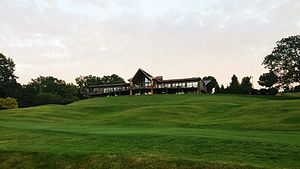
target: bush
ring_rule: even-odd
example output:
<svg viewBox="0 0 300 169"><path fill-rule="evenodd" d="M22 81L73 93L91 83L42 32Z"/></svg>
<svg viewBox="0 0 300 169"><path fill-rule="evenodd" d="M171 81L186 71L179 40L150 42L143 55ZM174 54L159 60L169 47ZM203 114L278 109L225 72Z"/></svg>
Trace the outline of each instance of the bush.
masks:
<svg viewBox="0 0 300 169"><path fill-rule="evenodd" d="M34 105L38 105L51 104L60 104L62 99L62 97L58 95L50 93L40 93L35 97L34 101Z"/></svg>
<svg viewBox="0 0 300 169"><path fill-rule="evenodd" d="M50 93L40 93L35 97L34 101L34 105L38 105L53 104L68 104L74 102L74 101L78 101L79 99L78 97L74 96L63 97L59 95Z"/></svg>
<svg viewBox="0 0 300 169"><path fill-rule="evenodd" d="M276 95L278 93L278 89L274 88L270 88L269 90L268 88L268 94L271 95Z"/></svg>
<svg viewBox="0 0 300 169"><path fill-rule="evenodd" d="M267 89L263 88L259 90L259 95L267 95L268 91Z"/></svg>
<svg viewBox="0 0 300 169"><path fill-rule="evenodd" d="M0 110L7 109L14 109L18 108L18 103L16 99L12 98L8 98L10 97L6 98L0 98Z"/></svg>
<svg viewBox="0 0 300 169"><path fill-rule="evenodd" d="M252 89L251 91L251 95L259 95L259 90L257 89Z"/></svg>
<svg viewBox="0 0 300 169"><path fill-rule="evenodd" d="M265 88L259 90L259 95L276 95L278 93L278 89L274 88L264 89Z"/></svg>
<svg viewBox="0 0 300 169"><path fill-rule="evenodd" d="M76 101L80 100L80 98L75 96L68 96L70 97L65 97L61 100L60 104L69 104Z"/></svg>

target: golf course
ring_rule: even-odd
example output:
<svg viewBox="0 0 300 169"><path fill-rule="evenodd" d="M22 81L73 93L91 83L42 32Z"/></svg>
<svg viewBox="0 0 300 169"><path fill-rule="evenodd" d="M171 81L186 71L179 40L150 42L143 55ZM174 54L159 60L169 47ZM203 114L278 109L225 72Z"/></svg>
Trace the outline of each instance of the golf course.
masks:
<svg viewBox="0 0 300 169"><path fill-rule="evenodd" d="M67 105L49 105L0 111L0 169L17 168L23 169L32 168L113 168L120 169L143 168L177 169L196 168L207 168L211 169L222 168L300 168L300 99L296 97L235 95L189 94L185 95L164 95L128 96L97 98L83 100Z"/></svg>

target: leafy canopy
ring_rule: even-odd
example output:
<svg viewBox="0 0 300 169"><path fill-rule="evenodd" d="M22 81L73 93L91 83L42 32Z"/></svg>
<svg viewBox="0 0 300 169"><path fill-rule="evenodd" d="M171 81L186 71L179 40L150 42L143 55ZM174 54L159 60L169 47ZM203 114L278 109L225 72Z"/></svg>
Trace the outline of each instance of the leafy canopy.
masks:
<svg viewBox="0 0 300 169"><path fill-rule="evenodd" d="M211 76L206 76L202 78L204 79L202 80L207 81L211 81L206 85L208 92L210 92L211 93L213 88L216 88L218 86L219 88L218 83L215 77Z"/></svg>
<svg viewBox="0 0 300 169"><path fill-rule="evenodd" d="M295 35L297 36L291 36L287 38L284 38L276 43L276 47L273 49L272 53L266 56L263 62L263 65L276 75L278 76L278 82L279 86L288 87L292 84L295 83L300 82L300 35Z"/></svg>
<svg viewBox="0 0 300 169"><path fill-rule="evenodd" d="M17 93L18 93L17 90L20 86L17 82L17 78L14 74L15 68L15 64L11 58L4 56L1 52L0 55L0 97L16 97Z"/></svg>
<svg viewBox="0 0 300 169"><path fill-rule="evenodd" d="M278 82L278 76L272 72L267 72L269 73L263 73L259 78L259 82L258 80L259 85L264 86L269 88L271 87Z"/></svg>

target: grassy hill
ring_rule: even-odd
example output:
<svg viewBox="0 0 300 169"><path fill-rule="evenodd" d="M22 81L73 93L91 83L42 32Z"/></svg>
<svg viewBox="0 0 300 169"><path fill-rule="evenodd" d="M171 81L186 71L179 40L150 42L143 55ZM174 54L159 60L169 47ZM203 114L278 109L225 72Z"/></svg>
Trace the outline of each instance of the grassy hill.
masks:
<svg viewBox="0 0 300 169"><path fill-rule="evenodd" d="M148 96L98 98L80 101L66 106L56 105L49 105L23 109L0 111L0 168L122 168L126 169L133 168L300 168L300 99L284 97L267 97L224 95L154 95Z"/></svg>

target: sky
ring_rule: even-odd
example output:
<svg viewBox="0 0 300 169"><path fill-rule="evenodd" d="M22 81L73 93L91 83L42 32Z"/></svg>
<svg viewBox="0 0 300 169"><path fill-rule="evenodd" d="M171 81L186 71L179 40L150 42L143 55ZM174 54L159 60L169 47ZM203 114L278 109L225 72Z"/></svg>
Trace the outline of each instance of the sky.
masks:
<svg viewBox="0 0 300 169"><path fill-rule="evenodd" d="M164 79L173 78L196 77L202 77L210 75L216 77L220 84L228 85L233 74L237 75L240 81L243 76L253 76L256 83L260 75L267 71L261 63L266 55L270 54L277 41L285 37L300 34L300 0L0 0L0 52L13 59L16 65L16 74L20 83L26 84L33 78L40 76L53 76L73 83L77 76L93 75L98 76L117 74L126 79L131 78L140 67L154 76L164 75ZM255 83L255 87L259 86Z"/></svg>

